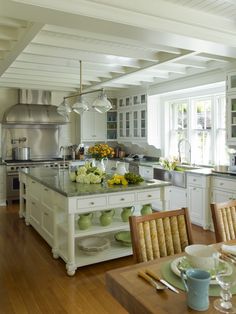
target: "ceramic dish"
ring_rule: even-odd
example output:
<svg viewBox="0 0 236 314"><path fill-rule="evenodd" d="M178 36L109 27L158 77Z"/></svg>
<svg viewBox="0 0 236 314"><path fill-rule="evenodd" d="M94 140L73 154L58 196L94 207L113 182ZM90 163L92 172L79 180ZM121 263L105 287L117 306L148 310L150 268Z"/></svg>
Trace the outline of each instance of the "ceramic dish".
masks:
<svg viewBox="0 0 236 314"><path fill-rule="evenodd" d="M80 250L89 255L94 255L110 247L110 240L106 238L102 237L89 237L87 238L82 239L78 242L78 246Z"/></svg>
<svg viewBox="0 0 236 314"><path fill-rule="evenodd" d="M180 277L181 275L181 270L186 270L190 268L192 268L188 261L186 257L180 257L178 258L173 260L170 265L171 270L178 276ZM212 278L210 282L210 284L215 285L213 284L218 284L214 277L215 271L215 269L211 270L210 271L211 275L212 273ZM221 264L221 270L223 270L222 267L224 267L225 264ZM225 271L226 273L228 269L225 269Z"/></svg>
<svg viewBox="0 0 236 314"><path fill-rule="evenodd" d="M123 245L126 246L131 246L131 238L130 231L123 231L116 233L114 236L116 241L117 241Z"/></svg>

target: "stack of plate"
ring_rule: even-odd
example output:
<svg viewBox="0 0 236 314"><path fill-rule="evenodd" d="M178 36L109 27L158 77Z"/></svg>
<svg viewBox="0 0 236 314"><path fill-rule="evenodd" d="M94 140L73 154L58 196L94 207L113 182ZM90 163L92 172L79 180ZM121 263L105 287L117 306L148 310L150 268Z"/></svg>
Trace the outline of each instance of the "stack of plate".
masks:
<svg viewBox="0 0 236 314"><path fill-rule="evenodd" d="M114 236L116 241L117 241L123 245L126 246L130 246L132 245L131 240L131 236L130 231L121 231L117 233Z"/></svg>
<svg viewBox="0 0 236 314"><path fill-rule="evenodd" d="M85 254L90 255L95 255L104 250L109 248L110 246L110 241L108 238L102 237L96 237L92 236L94 237L89 237L81 239L78 243L78 245L79 249L83 251Z"/></svg>

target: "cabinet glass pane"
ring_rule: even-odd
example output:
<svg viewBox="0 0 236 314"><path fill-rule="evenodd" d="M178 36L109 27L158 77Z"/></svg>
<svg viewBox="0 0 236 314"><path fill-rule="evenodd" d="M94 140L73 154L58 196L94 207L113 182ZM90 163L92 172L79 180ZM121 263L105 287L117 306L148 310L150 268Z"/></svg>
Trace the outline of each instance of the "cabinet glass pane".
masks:
<svg viewBox="0 0 236 314"><path fill-rule="evenodd" d="M128 111L126 114L126 123L125 121L126 125L126 137L129 137L130 135L130 114Z"/></svg>
<svg viewBox="0 0 236 314"><path fill-rule="evenodd" d="M231 77L230 75L230 84L231 88L236 88L236 75L232 75Z"/></svg>
<svg viewBox="0 0 236 314"><path fill-rule="evenodd" d="M123 113L119 113L119 136L122 137L124 136L123 129Z"/></svg>
<svg viewBox="0 0 236 314"><path fill-rule="evenodd" d="M142 95L141 96L141 103L146 103L146 95L144 94Z"/></svg>
<svg viewBox="0 0 236 314"><path fill-rule="evenodd" d="M236 111L236 98L232 98L234 99L231 99L231 109L232 111Z"/></svg>

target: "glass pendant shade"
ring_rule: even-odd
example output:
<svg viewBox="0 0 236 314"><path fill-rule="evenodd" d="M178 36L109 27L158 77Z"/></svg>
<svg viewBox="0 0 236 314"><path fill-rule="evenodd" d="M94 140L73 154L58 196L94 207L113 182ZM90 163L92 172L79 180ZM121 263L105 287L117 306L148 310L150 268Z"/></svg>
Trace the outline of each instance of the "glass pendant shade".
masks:
<svg viewBox="0 0 236 314"><path fill-rule="evenodd" d="M108 111L112 108L112 106L110 102L107 98L106 94L103 92L102 92L93 103L93 106L92 106L96 111L100 113L104 113Z"/></svg>
<svg viewBox="0 0 236 314"><path fill-rule="evenodd" d="M82 97L81 94L78 98L78 101L77 99L76 103L73 104L72 109L72 110L78 114L81 114L89 109L88 104Z"/></svg>
<svg viewBox="0 0 236 314"><path fill-rule="evenodd" d="M69 113L72 111L70 107L67 103L66 104L65 98L62 103L57 107L57 112L61 115L67 118L69 117Z"/></svg>

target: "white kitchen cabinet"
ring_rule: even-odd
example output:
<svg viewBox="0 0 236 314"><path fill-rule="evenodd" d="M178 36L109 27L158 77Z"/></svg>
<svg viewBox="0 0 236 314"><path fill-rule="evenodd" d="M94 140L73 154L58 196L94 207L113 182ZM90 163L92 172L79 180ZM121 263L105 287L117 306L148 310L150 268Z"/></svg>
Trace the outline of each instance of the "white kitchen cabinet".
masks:
<svg viewBox="0 0 236 314"><path fill-rule="evenodd" d="M118 118L117 113L117 98L109 98L109 102L110 101L112 105L112 109L110 109L107 113L107 123L106 121L107 127L107 140L111 141L113 140L117 140L117 122Z"/></svg>
<svg viewBox="0 0 236 314"><path fill-rule="evenodd" d="M187 198L187 203L189 210L191 222L194 224L202 226L205 230L210 228L210 210L209 206L210 200L210 187L211 189L210 180L210 176L198 174L187 173L187 191L188 189Z"/></svg>
<svg viewBox="0 0 236 314"><path fill-rule="evenodd" d="M147 94L141 94L139 95L130 96L119 99L118 104L118 139L123 140L130 140L134 141L141 140L145 140L147 137Z"/></svg>
<svg viewBox="0 0 236 314"><path fill-rule="evenodd" d="M236 71L232 71L227 73L226 82L226 92L228 93L232 93L236 92Z"/></svg>
<svg viewBox="0 0 236 314"><path fill-rule="evenodd" d="M0 165L0 206L5 206L6 204L6 166L4 165Z"/></svg>
<svg viewBox="0 0 236 314"><path fill-rule="evenodd" d="M187 189L174 186L170 186L165 188L165 200L166 198L165 210L173 210L184 207L187 207Z"/></svg>
<svg viewBox="0 0 236 314"><path fill-rule="evenodd" d="M226 85L226 123L227 135L226 140L228 145L235 145L236 143L236 71L232 71L234 72L230 72L227 74Z"/></svg>
<svg viewBox="0 0 236 314"><path fill-rule="evenodd" d="M28 213L26 216L26 223L31 224L48 243L51 247L53 244L54 219L53 212L53 204L55 197L55 192L45 187L41 184L30 178L26 188L26 210ZM22 179L20 176L20 180Z"/></svg>
<svg viewBox="0 0 236 314"><path fill-rule="evenodd" d="M106 141L107 137L107 116L106 114L102 114L94 111L86 111L88 112L84 112L81 118L81 142L86 141L91 141L95 142L102 141Z"/></svg>
<svg viewBox="0 0 236 314"><path fill-rule="evenodd" d="M236 199L236 180L233 180L231 179L218 176L213 176L212 179L212 202L218 203L225 202Z"/></svg>
<svg viewBox="0 0 236 314"><path fill-rule="evenodd" d="M230 146L231 143L231 145L236 143L236 92L233 94L229 94L227 97L227 106L226 104L227 111L226 116L227 120L226 126L227 124L227 142Z"/></svg>

